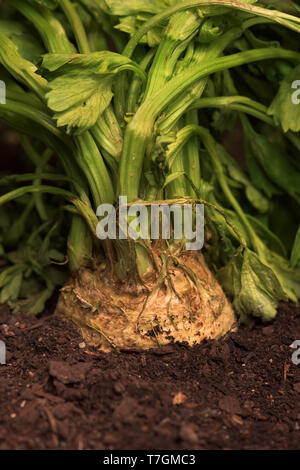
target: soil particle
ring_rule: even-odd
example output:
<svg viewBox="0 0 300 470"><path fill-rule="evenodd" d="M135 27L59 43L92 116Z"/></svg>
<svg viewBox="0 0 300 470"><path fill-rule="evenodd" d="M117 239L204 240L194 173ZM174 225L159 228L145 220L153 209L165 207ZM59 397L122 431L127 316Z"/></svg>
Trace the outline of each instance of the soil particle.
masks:
<svg viewBox="0 0 300 470"><path fill-rule="evenodd" d="M186 394L185 396L182 392L178 392L174 397L172 402L174 406L175 405L180 405L184 403L187 399Z"/></svg>
<svg viewBox="0 0 300 470"><path fill-rule="evenodd" d="M191 424L184 424L181 426L180 433L180 438L184 441L186 441L192 444L196 444L198 441L197 432L198 428L199 427L194 424L193 423Z"/></svg>
<svg viewBox="0 0 300 470"><path fill-rule="evenodd" d="M80 363L72 365L65 362L59 361L49 361L49 372L50 376L54 377L64 384L81 383L85 381L86 375L88 371L92 368L93 364L91 363Z"/></svg>
<svg viewBox="0 0 300 470"><path fill-rule="evenodd" d="M300 340L300 308L289 304L281 304L279 313L273 324L265 325L253 322L250 326L240 327L239 331L220 341L208 341L192 348L185 345L172 345L147 352L103 353L86 345L81 348L82 339L72 324L50 315L37 319L23 315L11 316L5 307L0 307L0 337L7 345L7 365L0 365L0 449L228 449L300 449L300 443L300 366L293 364L291 358L294 351L290 346L296 340Z"/></svg>
<svg viewBox="0 0 300 470"><path fill-rule="evenodd" d="M218 403L220 409L229 413L236 414L242 414L242 410L241 410L239 401L236 397L232 396L227 396L225 397L220 399Z"/></svg>
<svg viewBox="0 0 300 470"><path fill-rule="evenodd" d="M299 393L300 393L300 382L299 382L295 384L294 385L294 390Z"/></svg>

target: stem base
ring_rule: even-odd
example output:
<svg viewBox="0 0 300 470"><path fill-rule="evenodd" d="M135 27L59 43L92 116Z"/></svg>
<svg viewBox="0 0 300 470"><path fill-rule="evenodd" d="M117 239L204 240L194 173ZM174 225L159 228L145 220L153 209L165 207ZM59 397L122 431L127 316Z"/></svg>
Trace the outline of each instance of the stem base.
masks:
<svg viewBox="0 0 300 470"><path fill-rule="evenodd" d="M191 252L181 254L179 258L175 258L165 251L165 262L159 274L155 274L144 285L119 281L111 275L104 264L98 266L97 270L86 269L79 272L69 285L62 289L57 309L57 313L70 319L80 327L84 338L88 343L107 351L113 348L121 350L132 349L142 350L165 345L171 342L186 342L191 346L200 342L204 339L220 338L235 327L236 319L233 310L222 289L208 268L201 253Z"/></svg>

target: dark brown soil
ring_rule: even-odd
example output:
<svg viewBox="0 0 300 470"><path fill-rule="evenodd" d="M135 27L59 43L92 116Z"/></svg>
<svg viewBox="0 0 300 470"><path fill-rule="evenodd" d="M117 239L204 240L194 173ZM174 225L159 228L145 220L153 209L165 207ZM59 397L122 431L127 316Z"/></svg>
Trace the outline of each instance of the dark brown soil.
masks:
<svg viewBox="0 0 300 470"><path fill-rule="evenodd" d="M108 355L84 346L79 335L73 326L53 316L38 319L22 316L10 316L5 308L0 309L0 340L6 341L8 352L7 365L0 366L0 449L153 449L157 450L186 449L300 449L300 366L293 365L291 343L300 338L300 308L290 305L282 304L276 320L267 326L254 323L220 342L209 342L193 348L178 345L143 353L113 353Z"/></svg>

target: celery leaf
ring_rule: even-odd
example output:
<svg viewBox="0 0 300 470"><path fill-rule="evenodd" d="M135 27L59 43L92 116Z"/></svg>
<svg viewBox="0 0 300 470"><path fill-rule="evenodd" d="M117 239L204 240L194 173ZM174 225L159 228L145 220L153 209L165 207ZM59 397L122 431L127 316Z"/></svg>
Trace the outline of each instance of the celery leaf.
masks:
<svg viewBox="0 0 300 470"><path fill-rule="evenodd" d="M282 81L279 90L269 109L268 113L274 117L276 123L281 125L285 133L286 131L300 132L300 65L297 65Z"/></svg>
<svg viewBox="0 0 300 470"><path fill-rule="evenodd" d="M124 70L133 70L140 74L140 69L133 61L119 54L107 51L102 51L89 54L48 54L44 56L43 67L52 72L55 72L53 80L49 82L50 91L46 96L49 108L55 112L54 116L59 127L67 125L68 131L76 127L81 132L85 131L91 128L109 105L112 99L113 95L112 89L114 76L118 73Z"/></svg>

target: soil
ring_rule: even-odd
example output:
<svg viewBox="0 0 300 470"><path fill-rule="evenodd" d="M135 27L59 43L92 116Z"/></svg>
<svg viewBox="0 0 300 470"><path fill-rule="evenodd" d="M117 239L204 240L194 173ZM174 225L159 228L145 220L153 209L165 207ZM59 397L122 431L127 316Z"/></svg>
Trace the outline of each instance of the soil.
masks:
<svg viewBox="0 0 300 470"><path fill-rule="evenodd" d="M291 358L293 351L291 344L300 337L300 308L290 304L281 304L277 318L272 324L264 325L254 322L219 342L209 341L192 348L185 345L173 345L146 352L104 353L83 344L81 336L73 325L48 313L37 319L23 315L11 316L5 307L0 307L0 339L7 344L7 365L0 365L0 449L134 449L165 450L182 449L300 449L300 367L293 364Z"/></svg>

